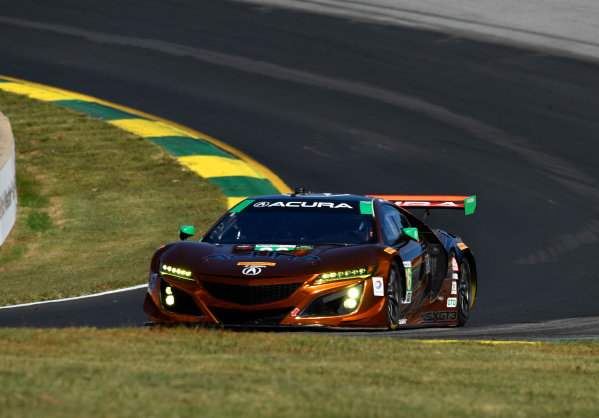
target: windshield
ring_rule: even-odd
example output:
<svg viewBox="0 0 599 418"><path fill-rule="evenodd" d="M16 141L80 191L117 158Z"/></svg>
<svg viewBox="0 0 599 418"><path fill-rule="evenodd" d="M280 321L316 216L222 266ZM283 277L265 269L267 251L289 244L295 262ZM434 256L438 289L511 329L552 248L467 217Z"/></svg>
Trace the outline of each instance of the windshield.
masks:
<svg viewBox="0 0 599 418"><path fill-rule="evenodd" d="M323 244L362 244L375 242L373 216L357 213L331 213L331 211L316 211L296 210L286 208L280 211L258 212L254 211L230 213L221 220L207 235L204 241L213 243L234 244L266 243L275 244L302 244L306 245Z"/></svg>

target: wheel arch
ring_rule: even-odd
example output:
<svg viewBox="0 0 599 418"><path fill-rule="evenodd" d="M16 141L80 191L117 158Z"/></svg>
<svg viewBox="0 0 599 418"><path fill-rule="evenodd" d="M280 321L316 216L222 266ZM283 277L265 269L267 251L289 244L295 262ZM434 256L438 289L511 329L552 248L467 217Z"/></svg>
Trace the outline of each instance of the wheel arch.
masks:
<svg viewBox="0 0 599 418"><path fill-rule="evenodd" d="M404 267L402 258L398 255L391 260L389 269L390 268L394 265L396 265L398 269L400 276L402 291L401 297L402 301L405 300L406 296L407 282L405 269Z"/></svg>
<svg viewBox="0 0 599 418"><path fill-rule="evenodd" d="M478 287L477 278L477 270L475 258L471 250L467 249L462 252L462 258L467 259L470 267L471 272L472 294L472 301L470 305L471 310L475 306L477 298L477 291Z"/></svg>

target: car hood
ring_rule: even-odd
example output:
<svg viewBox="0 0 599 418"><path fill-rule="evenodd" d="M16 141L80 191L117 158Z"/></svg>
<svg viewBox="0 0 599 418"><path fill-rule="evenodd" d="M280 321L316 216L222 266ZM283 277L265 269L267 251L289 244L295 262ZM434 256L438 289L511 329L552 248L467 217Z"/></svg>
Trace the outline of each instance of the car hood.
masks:
<svg viewBox="0 0 599 418"><path fill-rule="evenodd" d="M272 247L272 251L256 250L256 245L211 244L199 242L178 242L166 246L160 257L160 261L165 264L191 270L196 277L201 276L253 277L260 278L290 276L304 276L369 266L377 264L379 255L385 247L377 244L370 244L346 246L320 245L290 249L284 249Z"/></svg>

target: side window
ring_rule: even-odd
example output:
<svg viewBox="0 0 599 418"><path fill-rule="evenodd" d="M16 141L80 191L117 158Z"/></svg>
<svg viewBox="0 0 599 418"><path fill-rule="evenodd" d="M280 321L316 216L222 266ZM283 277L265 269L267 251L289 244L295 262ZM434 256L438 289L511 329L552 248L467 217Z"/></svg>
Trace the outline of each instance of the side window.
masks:
<svg viewBox="0 0 599 418"><path fill-rule="evenodd" d="M401 228L408 228L411 226L408 219L403 213L398 211L398 213L401 223Z"/></svg>
<svg viewBox="0 0 599 418"><path fill-rule="evenodd" d="M402 229L409 226L407 219L395 207L388 205L383 205L380 210L382 237L384 243L388 245L392 245L396 243L402 233Z"/></svg>

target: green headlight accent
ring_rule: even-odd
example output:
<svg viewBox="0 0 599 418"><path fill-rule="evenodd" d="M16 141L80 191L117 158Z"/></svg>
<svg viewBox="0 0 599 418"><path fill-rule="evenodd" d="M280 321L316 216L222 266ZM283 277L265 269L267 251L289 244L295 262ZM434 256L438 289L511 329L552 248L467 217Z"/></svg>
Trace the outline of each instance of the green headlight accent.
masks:
<svg viewBox="0 0 599 418"><path fill-rule="evenodd" d="M320 274L312 284L320 284L339 281L358 279L365 279L371 276L374 272L375 266L367 266L369 267L364 267L347 270L338 272L326 273Z"/></svg>
<svg viewBox="0 0 599 418"><path fill-rule="evenodd" d="M162 264L160 269L160 273L186 280L190 280L193 281L192 273L191 271L168 265Z"/></svg>
<svg viewBox="0 0 599 418"><path fill-rule="evenodd" d="M473 214L476 208L476 196L470 196L464 200L465 215L468 215Z"/></svg>
<svg viewBox="0 0 599 418"><path fill-rule="evenodd" d="M165 300L165 304L168 306L173 306L175 302L174 296L171 294L167 296L166 296Z"/></svg>
<svg viewBox="0 0 599 418"><path fill-rule="evenodd" d="M230 210L230 213L236 213L240 212L255 201L256 200L249 199L244 201L243 201Z"/></svg>

